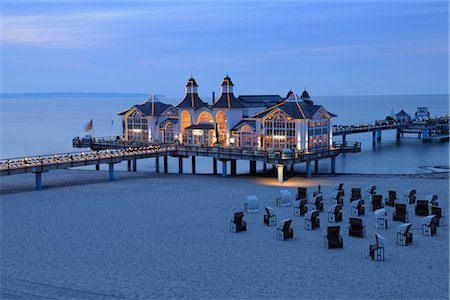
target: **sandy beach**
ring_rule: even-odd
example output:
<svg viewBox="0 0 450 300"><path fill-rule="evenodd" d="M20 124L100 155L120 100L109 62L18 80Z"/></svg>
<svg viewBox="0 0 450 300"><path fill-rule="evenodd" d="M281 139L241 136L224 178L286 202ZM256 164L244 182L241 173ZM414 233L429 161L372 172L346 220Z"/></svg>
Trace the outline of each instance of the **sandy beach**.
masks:
<svg viewBox="0 0 450 300"><path fill-rule="evenodd" d="M1 226L2 230L1 263L2 298L19 298L28 299L53 298L160 299L173 298L196 299L262 299L346 299L350 296L355 299L448 299L449 271L449 254L448 217L445 226L438 227L437 236L423 237L421 230L422 217L415 216L413 204L408 206L414 241L411 246L405 247L396 244L397 227L402 223L392 221L392 207L386 207L389 214L389 230L376 230L374 216L367 204L364 219L367 230L366 238L348 237L349 200L350 188L376 185L378 192L386 196L389 190L395 190L400 195L409 188L416 188L418 200L429 194L437 194L445 215L448 216L449 190L448 176L373 176L369 175L321 176L310 179L293 177L281 185L274 178L241 176L224 178L208 175L187 175L117 172L116 182L107 182L107 171L63 170L44 174L44 191L34 191L34 175L28 174L1 178ZM319 184L323 187L325 211L320 214L321 228L313 231L304 230L304 217L294 217L292 207L282 208L274 205L281 188L288 188L294 195L298 186L307 186L310 193ZM327 224L327 208L331 205L332 186L343 181L346 190L341 231L344 249L324 249L324 234ZM279 220L293 218L294 239L289 241L276 240L276 228L263 225L264 205L275 207ZM245 195L256 195L259 199L259 214L246 214L247 232L237 234L229 232L229 222L234 211L243 210ZM382 262L372 261L369 255L369 245L374 243L375 232L385 237L386 260Z"/></svg>

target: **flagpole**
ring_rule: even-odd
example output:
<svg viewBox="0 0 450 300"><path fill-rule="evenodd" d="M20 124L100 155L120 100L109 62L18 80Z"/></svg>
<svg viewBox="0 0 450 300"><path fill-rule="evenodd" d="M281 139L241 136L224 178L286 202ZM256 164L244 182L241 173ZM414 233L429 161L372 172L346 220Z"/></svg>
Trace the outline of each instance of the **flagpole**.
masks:
<svg viewBox="0 0 450 300"><path fill-rule="evenodd" d="M92 121L91 132L91 136L93 139L94 135L94 132L93 119L90 121Z"/></svg>

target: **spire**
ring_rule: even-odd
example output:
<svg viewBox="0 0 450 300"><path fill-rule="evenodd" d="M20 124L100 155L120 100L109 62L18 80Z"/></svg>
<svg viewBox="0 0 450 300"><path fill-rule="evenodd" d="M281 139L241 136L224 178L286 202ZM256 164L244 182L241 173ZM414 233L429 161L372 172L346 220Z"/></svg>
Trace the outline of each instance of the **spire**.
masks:
<svg viewBox="0 0 450 300"><path fill-rule="evenodd" d="M194 93L192 94L197 93L197 88L198 86L194 78L191 75L191 77L188 81L186 85L186 92L187 94Z"/></svg>
<svg viewBox="0 0 450 300"><path fill-rule="evenodd" d="M223 81L221 85L222 89L222 93L233 93L233 88L234 84L232 83L231 78L227 75L223 80Z"/></svg>
<svg viewBox="0 0 450 300"><path fill-rule="evenodd" d="M304 102L310 104L314 104L309 95L309 94L306 89L302 92L301 98Z"/></svg>

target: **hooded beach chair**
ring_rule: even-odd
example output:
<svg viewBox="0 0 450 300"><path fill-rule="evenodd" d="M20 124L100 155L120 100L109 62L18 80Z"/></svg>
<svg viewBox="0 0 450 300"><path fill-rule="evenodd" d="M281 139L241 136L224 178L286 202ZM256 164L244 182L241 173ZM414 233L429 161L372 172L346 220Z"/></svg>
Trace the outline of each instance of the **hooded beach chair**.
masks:
<svg viewBox="0 0 450 300"><path fill-rule="evenodd" d="M342 221L342 206L340 205L332 205L329 210L328 213L328 222L331 223L336 223Z"/></svg>
<svg viewBox="0 0 450 300"><path fill-rule="evenodd" d="M375 234L375 244L370 245L369 249L369 253L373 261L384 261L384 246L382 242L380 241L387 241L381 235L377 234Z"/></svg>
<svg viewBox="0 0 450 300"><path fill-rule="evenodd" d="M322 195L321 186L322 185L318 185L317 190L315 191L313 191L313 195L314 197L317 196Z"/></svg>
<svg viewBox="0 0 450 300"><path fill-rule="evenodd" d="M436 215L425 216L422 222L422 234L425 236L433 236L437 234L437 220Z"/></svg>
<svg viewBox="0 0 450 300"><path fill-rule="evenodd" d="M343 196L343 192L341 191L336 190L332 193L334 193L332 197L332 205L339 205L343 206L344 205Z"/></svg>
<svg viewBox="0 0 450 300"><path fill-rule="evenodd" d="M300 200L307 199L308 197L307 192L307 188L305 187L298 187L297 190L296 200Z"/></svg>
<svg viewBox="0 0 450 300"><path fill-rule="evenodd" d="M408 222L409 218L406 204L395 203L395 210L392 217L394 221L400 221L405 223Z"/></svg>
<svg viewBox="0 0 450 300"><path fill-rule="evenodd" d="M294 233L293 227L292 229L291 227L292 219L287 219L280 222L279 223L277 227L277 238L281 240L293 239Z"/></svg>
<svg viewBox="0 0 450 300"><path fill-rule="evenodd" d="M297 216L304 216L308 210L307 201L307 199L302 199L304 200L299 200L295 201L294 208L294 215Z"/></svg>
<svg viewBox="0 0 450 300"><path fill-rule="evenodd" d="M404 203L415 204L416 198L416 189L410 189L406 191L405 192L403 196L404 200Z"/></svg>
<svg viewBox="0 0 450 300"><path fill-rule="evenodd" d="M361 192L361 188L353 188L351 189L351 193L350 202L351 202L361 199L362 199Z"/></svg>
<svg viewBox="0 0 450 300"><path fill-rule="evenodd" d="M306 213L305 216L304 225L305 229L309 230L313 230L320 227L319 211L318 210L314 210Z"/></svg>
<svg viewBox="0 0 450 300"><path fill-rule="evenodd" d="M230 231L233 232L237 233L242 231L246 231L246 222L243 220L244 216L244 212L236 212L235 214L234 212L234 217L230 222Z"/></svg>
<svg viewBox="0 0 450 300"><path fill-rule="evenodd" d="M370 186L368 186L365 191L365 198L368 202L369 201L373 198L371 197L376 194L376 186L374 185Z"/></svg>
<svg viewBox="0 0 450 300"><path fill-rule="evenodd" d="M340 235L340 226L330 226L328 227L327 228L327 235L324 236L324 243L325 247L329 249L336 248L343 248L343 240L341 236Z"/></svg>
<svg viewBox="0 0 450 300"><path fill-rule="evenodd" d="M430 208L432 206L439 206L438 203L438 196L436 195L429 195L425 197L425 201L426 199L429 203Z"/></svg>
<svg viewBox="0 0 450 300"><path fill-rule="evenodd" d="M277 221L276 221L277 219L275 210L271 207L267 207L269 206L265 207L265 212L266 212L264 216L264 224L266 224L268 226L275 226Z"/></svg>
<svg viewBox="0 0 450 300"><path fill-rule="evenodd" d="M291 200L292 196L290 192L291 191L285 190L280 190L280 198L279 196L276 200L277 207L278 206L286 207L291 205Z"/></svg>
<svg viewBox="0 0 450 300"><path fill-rule="evenodd" d="M245 197L247 198L246 199L244 203L244 211L247 213L258 213L259 207L259 202L257 197L253 195L249 195Z"/></svg>
<svg viewBox="0 0 450 300"><path fill-rule="evenodd" d="M374 212L374 214L376 219L376 223L375 225L377 229L388 229L388 224L387 213L386 209L382 208L379 209Z"/></svg>
<svg viewBox="0 0 450 300"><path fill-rule="evenodd" d="M372 211L375 212L375 211L384 207L382 197L382 195L372 195L372 202L371 200Z"/></svg>
<svg viewBox="0 0 450 300"><path fill-rule="evenodd" d="M309 203L309 210L316 210L323 211L323 198L320 194L319 196L315 196L312 201L312 202Z"/></svg>
<svg viewBox="0 0 450 300"><path fill-rule="evenodd" d="M429 214L429 202L426 200L417 200L416 203L415 210L415 214L418 216L428 216Z"/></svg>
<svg viewBox="0 0 450 300"><path fill-rule="evenodd" d="M388 198L386 198L385 203L386 206L390 206L394 207L396 199L397 200L398 200L396 195L396 191L389 191L388 194Z"/></svg>
<svg viewBox="0 0 450 300"><path fill-rule="evenodd" d="M435 224L438 226L443 225L444 223L444 214L443 216L441 207L436 206L432 206L431 209L431 214L436 216L437 223Z"/></svg>
<svg viewBox="0 0 450 300"><path fill-rule="evenodd" d="M362 199L358 199L360 200L356 200L352 202L351 203L351 215L354 216L359 216L364 215L365 211L364 206L364 200Z"/></svg>
<svg viewBox="0 0 450 300"><path fill-rule="evenodd" d="M349 219L349 236L361 237L361 238L365 237L366 233L366 228L364 224L363 225L363 221L361 218L351 217Z"/></svg>
<svg viewBox="0 0 450 300"><path fill-rule="evenodd" d="M399 245L408 246L408 245L413 243L413 235L411 231L412 224L410 223L407 223L400 225L397 230L397 244Z"/></svg>
<svg viewBox="0 0 450 300"><path fill-rule="evenodd" d="M343 196L344 194L344 183L340 183L334 187L334 191L341 191Z"/></svg>

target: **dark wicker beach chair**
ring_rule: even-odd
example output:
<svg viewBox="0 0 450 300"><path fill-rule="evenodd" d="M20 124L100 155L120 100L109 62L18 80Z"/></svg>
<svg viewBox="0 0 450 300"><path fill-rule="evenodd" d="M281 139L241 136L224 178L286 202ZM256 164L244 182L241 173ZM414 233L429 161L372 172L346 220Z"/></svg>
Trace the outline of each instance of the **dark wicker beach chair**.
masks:
<svg viewBox="0 0 450 300"><path fill-rule="evenodd" d="M414 204L415 204L416 200L416 189L411 189L404 194L404 199L405 203Z"/></svg>
<svg viewBox="0 0 450 300"><path fill-rule="evenodd" d="M281 222L280 223L277 228L277 238L282 240L293 239L294 235L294 231L293 228L291 228L292 219L288 219Z"/></svg>
<svg viewBox="0 0 450 300"><path fill-rule="evenodd" d="M431 214L436 216L436 225L439 226L443 224L443 220L442 211L441 207L433 206L431 208Z"/></svg>
<svg viewBox="0 0 450 300"><path fill-rule="evenodd" d="M365 211L364 206L364 200L362 199L358 199L360 200L354 200L356 201L352 202L351 213L352 216L359 216L364 215Z"/></svg>
<svg viewBox="0 0 450 300"><path fill-rule="evenodd" d="M361 192L361 188L352 188L351 191L351 195L350 202L352 202L356 200L362 199Z"/></svg>
<svg viewBox="0 0 450 300"><path fill-rule="evenodd" d="M318 185L317 190L313 192L313 195L314 197L318 195L322 194L321 187L321 185Z"/></svg>
<svg viewBox="0 0 450 300"><path fill-rule="evenodd" d="M388 193L388 197L385 202L386 207L387 206L391 206L394 207L395 203L396 199L397 201L396 191L389 191Z"/></svg>
<svg viewBox="0 0 450 300"><path fill-rule="evenodd" d="M323 197L321 196L316 196L313 203L311 203L313 207L312 206L312 210L319 210L321 213L323 210Z"/></svg>
<svg viewBox="0 0 450 300"><path fill-rule="evenodd" d="M268 226L275 226L276 224L276 218L275 211L270 207L265 207L265 212L266 212L264 216L264 224L266 224Z"/></svg>
<svg viewBox="0 0 450 300"><path fill-rule="evenodd" d="M366 200L370 200L372 196L376 194L376 186L374 185L369 187L368 187L365 192L365 196Z"/></svg>
<svg viewBox="0 0 450 300"><path fill-rule="evenodd" d="M437 234L437 225L438 221L436 217L436 215L429 215L431 216L427 216L423 219L422 226L422 234L425 236L433 236Z"/></svg>
<svg viewBox="0 0 450 300"><path fill-rule="evenodd" d="M384 246L380 243L378 234L375 234L375 244L370 245L369 249L369 253L372 259L372 260L379 261L384 261Z"/></svg>
<svg viewBox="0 0 450 300"><path fill-rule="evenodd" d="M411 231L412 224L411 223L407 223L407 224L400 225L397 232L397 244L405 246L407 246L413 242L413 235Z"/></svg>
<svg viewBox="0 0 450 300"><path fill-rule="evenodd" d="M234 219L230 221L230 231L234 232L238 233L236 232L246 231L246 223L244 220L243 222L244 214L243 212L236 212L234 215Z"/></svg>
<svg viewBox="0 0 450 300"><path fill-rule="evenodd" d="M342 206L340 205L334 205L334 206L328 213L328 222L333 223L341 222L342 220Z"/></svg>
<svg viewBox="0 0 450 300"><path fill-rule="evenodd" d="M415 210L415 214L418 216L428 216L429 214L429 206L428 208L429 202L426 200L417 200L416 203Z"/></svg>
<svg viewBox="0 0 450 300"><path fill-rule="evenodd" d="M376 210L384 207L382 199L382 195L372 195L372 211L376 211Z"/></svg>
<svg viewBox="0 0 450 300"><path fill-rule="evenodd" d="M302 199L304 200L296 201L296 204L294 204L294 215L297 216L303 216L307 213L308 209L307 203L308 203L306 199Z"/></svg>
<svg viewBox="0 0 450 300"><path fill-rule="evenodd" d="M340 226L329 226L327 229L327 234L324 238L325 245L328 249L337 248L343 248L343 240L341 236L340 235Z"/></svg>
<svg viewBox="0 0 450 300"><path fill-rule="evenodd" d="M434 206L438 206L438 196L436 195L430 195L426 197L426 201L427 199L431 205Z"/></svg>
<svg viewBox="0 0 450 300"><path fill-rule="evenodd" d="M333 189L336 191L341 191L343 196L344 194L344 183L340 183Z"/></svg>
<svg viewBox="0 0 450 300"><path fill-rule="evenodd" d="M406 204L395 203L395 210L393 214L393 220L395 221L408 222L408 214Z"/></svg>
<svg viewBox="0 0 450 300"><path fill-rule="evenodd" d="M349 222L349 236L362 237L360 238L365 237L365 225L363 224L363 220L360 218L350 217Z"/></svg>
<svg viewBox="0 0 450 300"><path fill-rule="evenodd" d="M335 204L338 205L344 206L343 195L343 191L335 191L335 195L332 198L332 204L335 205Z"/></svg>
<svg viewBox="0 0 450 300"><path fill-rule="evenodd" d="M303 187L298 187L298 191L296 196L296 200L300 200L307 199L307 188Z"/></svg>
<svg viewBox="0 0 450 300"><path fill-rule="evenodd" d="M318 210L314 210L314 211L307 212L309 213L305 216L305 229L309 230L313 230L320 227L319 211Z"/></svg>

